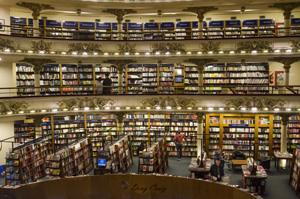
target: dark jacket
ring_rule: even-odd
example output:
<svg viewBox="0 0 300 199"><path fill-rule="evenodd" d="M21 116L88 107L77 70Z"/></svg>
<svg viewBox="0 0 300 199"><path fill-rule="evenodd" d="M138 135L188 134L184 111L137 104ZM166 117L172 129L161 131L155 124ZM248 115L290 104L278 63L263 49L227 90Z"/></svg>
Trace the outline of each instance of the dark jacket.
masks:
<svg viewBox="0 0 300 199"><path fill-rule="evenodd" d="M218 179L217 180L217 181L221 181L221 179L224 175L224 170L222 166L220 166L222 165L218 166L215 164L213 164L210 169L210 174ZM218 168L219 170L220 178L218 178Z"/></svg>
<svg viewBox="0 0 300 199"><path fill-rule="evenodd" d="M103 86L104 86L103 90L103 94L110 94L111 92L111 87L104 87L107 86L111 86L112 82L113 81L109 78L107 78L103 80Z"/></svg>

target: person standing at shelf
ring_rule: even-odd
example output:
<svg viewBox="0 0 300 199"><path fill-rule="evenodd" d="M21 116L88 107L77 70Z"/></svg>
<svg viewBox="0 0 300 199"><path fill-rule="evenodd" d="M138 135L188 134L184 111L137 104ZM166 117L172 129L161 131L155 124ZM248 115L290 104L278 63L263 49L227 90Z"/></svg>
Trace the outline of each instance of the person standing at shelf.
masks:
<svg viewBox="0 0 300 199"><path fill-rule="evenodd" d="M100 76L97 80L96 89L96 94L103 94L103 84L102 80L103 80Z"/></svg>
<svg viewBox="0 0 300 199"><path fill-rule="evenodd" d="M216 152L214 154L214 161L216 164L216 160L219 159L221 162L222 163L220 164L223 168L224 166L224 153L222 153L220 148L218 148Z"/></svg>
<svg viewBox="0 0 300 199"><path fill-rule="evenodd" d="M103 90L103 94L111 94L111 87L108 86L111 86L112 82L112 81L109 77L109 73L106 73L105 75L105 79L103 81L103 86L104 86Z"/></svg>
<svg viewBox="0 0 300 199"><path fill-rule="evenodd" d="M224 176L224 169L221 165L221 161L220 159L216 159L215 162L216 163L212 165L210 169L210 174L214 180L219 182L221 181L223 176Z"/></svg>
<svg viewBox="0 0 300 199"><path fill-rule="evenodd" d="M176 145L177 155L178 159L177 159L178 161L181 160L182 155L183 141L187 139L186 138L183 134L182 135L179 131L175 137L174 136L174 141Z"/></svg>

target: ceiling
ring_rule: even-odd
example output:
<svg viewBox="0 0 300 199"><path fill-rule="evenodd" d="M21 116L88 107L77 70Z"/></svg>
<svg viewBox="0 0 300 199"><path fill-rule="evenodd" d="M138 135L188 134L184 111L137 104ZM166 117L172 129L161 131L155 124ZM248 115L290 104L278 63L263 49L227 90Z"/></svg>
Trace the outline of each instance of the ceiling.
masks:
<svg viewBox="0 0 300 199"><path fill-rule="evenodd" d="M139 15L143 14L152 15L156 15L158 10L162 10L163 16L178 14L176 15L191 15L191 13L184 12L181 10L188 7L205 6L215 6L220 10L211 12L211 14L225 14L240 13L241 6L245 6L246 10L245 13L259 14L273 12L280 13L280 9L268 8L268 6L277 3L291 2L288 0L228 0L227 1L221 0L28 0L22 0L28 2L49 4L55 8L54 10L44 10L42 14L49 15L57 14L62 15L77 15L76 11L79 7L82 11L81 15L93 17L94 16L113 16L110 14L101 12L107 8L126 9L133 9L137 11ZM9 6L12 11L27 12L31 10L17 6L16 5L17 2L22 2L19 0L0 0L0 5ZM300 8L296 8L293 12L300 12ZM295 2L300 2L299 0Z"/></svg>

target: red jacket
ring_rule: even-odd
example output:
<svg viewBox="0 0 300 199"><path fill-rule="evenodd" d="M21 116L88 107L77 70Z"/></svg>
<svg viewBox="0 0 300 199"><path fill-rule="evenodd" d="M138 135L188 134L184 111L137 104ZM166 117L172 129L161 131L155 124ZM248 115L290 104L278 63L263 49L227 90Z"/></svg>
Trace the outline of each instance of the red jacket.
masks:
<svg viewBox="0 0 300 199"><path fill-rule="evenodd" d="M186 141L187 138L182 134L178 134L174 137L174 141L177 145L177 143L182 143L183 141L183 137Z"/></svg>

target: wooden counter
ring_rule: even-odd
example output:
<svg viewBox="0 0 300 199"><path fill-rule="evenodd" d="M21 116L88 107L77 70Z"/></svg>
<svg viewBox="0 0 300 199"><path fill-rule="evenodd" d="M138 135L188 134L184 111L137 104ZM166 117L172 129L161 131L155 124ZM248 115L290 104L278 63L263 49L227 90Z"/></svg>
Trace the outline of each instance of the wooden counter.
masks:
<svg viewBox="0 0 300 199"><path fill-rule="evenodd" d="M46 181L23 186L15 189L0 188L0 198L23 199L89 199L142 199L179 199L183 198L188 199L197 199L201 198L210 199L216 199L220 198L225 199L252 199L257 198L247 193L233 187L215 183L199 180L180 177L145 175L123 175L111 175L91 176L77 177Z"/></svg>

